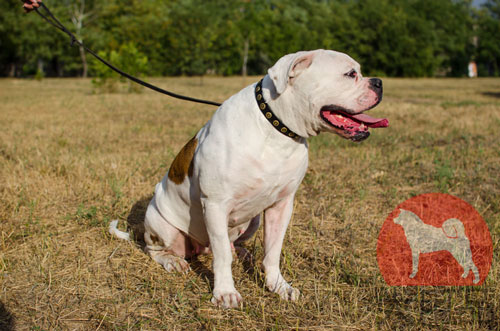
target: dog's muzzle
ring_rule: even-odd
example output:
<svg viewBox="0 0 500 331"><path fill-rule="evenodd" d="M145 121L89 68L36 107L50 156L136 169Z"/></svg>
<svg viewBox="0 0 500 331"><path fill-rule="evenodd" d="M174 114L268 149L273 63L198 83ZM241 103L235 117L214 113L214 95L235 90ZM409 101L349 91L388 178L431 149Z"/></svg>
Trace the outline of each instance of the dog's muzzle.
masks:
<svg viewBox="0 0 500 331"><path fill-rule="evenodd" d="M371 78L369 81L369 89L370 89L375 92L378 98L378 102L373 106L371 108L375 107L377 105L381 102L383 94L383 87L382 80L378 78Z"/></svg>
<svg viewBox="0 0 500 331"><path fill-rule="evenodd" d="M370 132L366 131L360 131L362 132L357 132L355 135L350 137L349 139L355 142L360 142L366 139L370 136Z"/></svg>

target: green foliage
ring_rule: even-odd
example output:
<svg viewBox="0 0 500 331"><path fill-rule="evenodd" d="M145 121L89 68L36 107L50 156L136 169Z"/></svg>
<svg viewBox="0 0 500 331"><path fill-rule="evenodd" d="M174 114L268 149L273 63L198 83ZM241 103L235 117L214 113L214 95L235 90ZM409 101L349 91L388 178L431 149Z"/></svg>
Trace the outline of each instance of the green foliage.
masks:
<svg viewBox="0 0 500 331"><path fill-rule="evenodd" d="M439 159L434 159L435 171L435 181L436 185L440 192L447 193L450 186L450 182L454 176L454 171L450 164L448 160L443 161Z"/></svg>
<svg viewBox="0 0 500 331"><path fill-rule="evenodd" d="M147 64L148 73L156 75L202 75L207 74L232 75L241 73L245 56L249 74L262 74L282 55L300 50L323 48L346 52L363 65L363 72L368 75L407 76L413 77L430 76L465 76L469 60L475 59L481 75L500 75L500 0L487 0L482 9L472 8L470 0L241 0L234 1L216 0L112 0L101 2L93 0L52 0L46 3L67 27L76 32L90 48L104 51L111 59L113 50L119 53L120 45L133 43L134 47L149 60ZM46 24L36 14L23 15L17 0L0 1L0 75L26 76L36 74L38 61L43 60L46 76L76 75L82 73L82 60L76 47L70 48L66 37ZM72 21L75 7L85 2L85 19L79 29ZM92 73L101 79L101 72L94 67Z"/></svg>
<svg viewBox="0 0 500 331"><path fill-rule="evenodd" d="M134 43L129 43L121 45L118 51L113 50L109 52L100 51L98 54L101 58L106 59L112 64L117 67L133 76L139 77L143 75L147 72L148 64L148 58L138 50ZM119 82L125 83L127 87L127 92L141 92L141 86L124 78L96 59L92 59L91 64L91 72L94 77L92 81L93 86L102 92L117 92L119 89Z"/></svg>
<svg viewBox="0 0 500 331"><path fill-rule="evenodd" d="M479 75L484 76L488 75L495 76L500 76L500 0L489 0L486 3L482 11L478 13L476 30L477 29L478 44L477 51L477 58Z"/></svg>
<svg viewBox="0 0 500 331"><path fill-rule="evenodd" d="M49 25L41 21L37 14L25 15L20 6L20 2L15 0L8 0L6 1L0 1L0 75L21 76L33 76L37 74L39 61L46 64L47 68L51 68L50 72L43 73L39 73L38 76L48 74L52 75L56 73L58 67L69 58L77 58L77 51L68 47L69 42L60 34L55 32ZM60 7L56 6L54 13L60 17Z"/></svg>
<svg viewBox="0 0 500 331"><path fill-rule="evenodd" d="M40 81L44 78L45 75L43 71L41 70L37 70L35 76L34 75L35 80Z"/></svg>
<svg viewBox="0 0 500 331"><path fill-rule="evenodd" d="M87 208L82 204L81 203L78 207L78 208L75 215L78 221L79 220L87 220L96 217L97 212L97 208L94 206Z"/></svg>

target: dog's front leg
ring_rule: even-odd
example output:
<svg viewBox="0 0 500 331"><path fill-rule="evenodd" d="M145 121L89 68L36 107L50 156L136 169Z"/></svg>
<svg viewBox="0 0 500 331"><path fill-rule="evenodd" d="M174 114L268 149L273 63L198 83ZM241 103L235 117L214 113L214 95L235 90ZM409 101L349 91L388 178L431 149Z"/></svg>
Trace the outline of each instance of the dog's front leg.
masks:
<svg viewBox="0 0 500 331"><path fill-rule="evenodd" d="M420 251L416 248L412 249L412 272L409 278L414 278L418 272L419 259Z"/></svg>
<svg viewBox="0 0 500 331"><path fill-rule="evenodd" d="M232 252L228 232L228 215L224 207L219 204L203 201L204 216L210 243L211 250L213 255L214 288L211 302L224 308L237 308L242 300L241 296L235 288L231 270L232 258Z"/></svg>
<svg viewBox="0 0 500 331"><path fill-rule="evenodd" d="M263 260L263 265L266 276L266 285L270 291L278 293L282 299L295 301L299 298L300 292L288 284L283 277L280 271L280 258L283 240L293 211L293 204L294 194L274 204L264 212L264 242L265 256Z"/></svg>

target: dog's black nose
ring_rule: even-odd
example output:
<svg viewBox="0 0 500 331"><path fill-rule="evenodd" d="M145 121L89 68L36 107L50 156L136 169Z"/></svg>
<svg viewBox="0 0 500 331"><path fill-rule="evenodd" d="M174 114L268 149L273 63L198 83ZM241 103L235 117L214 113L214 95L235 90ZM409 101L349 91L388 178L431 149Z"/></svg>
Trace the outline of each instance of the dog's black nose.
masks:
<svg viewBox="0 0 500 331"><path fill-rule="evenodd" d="M370 83L374 88L378 89L381 89L382 87L382 80L378 78L372 78L370 79Z"/></svg>

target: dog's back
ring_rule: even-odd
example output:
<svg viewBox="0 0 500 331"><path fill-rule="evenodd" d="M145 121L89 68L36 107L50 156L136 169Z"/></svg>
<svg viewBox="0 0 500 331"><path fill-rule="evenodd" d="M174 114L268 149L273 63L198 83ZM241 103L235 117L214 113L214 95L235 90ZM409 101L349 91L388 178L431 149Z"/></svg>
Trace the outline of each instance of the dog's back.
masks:
<svg viewBox="0 0 500 331"><path fill-rule="evenodd" d="M401 225L403 227L407 241L412 249L415 249L422 253L434 252L444 250L453 251L457 245L461 246L462 245L469 246L469 241L465 233L465 229L463 224L459 219L453 218L446 220L441 227L436 227L425 223L413 212L401 209L400 215L394 219L394 223ZM460 244L459 242L464 242Z"/></svg>
<svg viewBox="0 0 500 331"><path fill-rule="evenodd" d="M444 222L442 228L436 227L425 223L413 212L401 209L400 215L394 219L394 222L402 226L404 230L407 240L412 249L416 249L421 253L438 251L443 250L450 250L456 243L457 238L464 238L466 239L464 227L461 221L457 219L450 219Z"/></svg>

